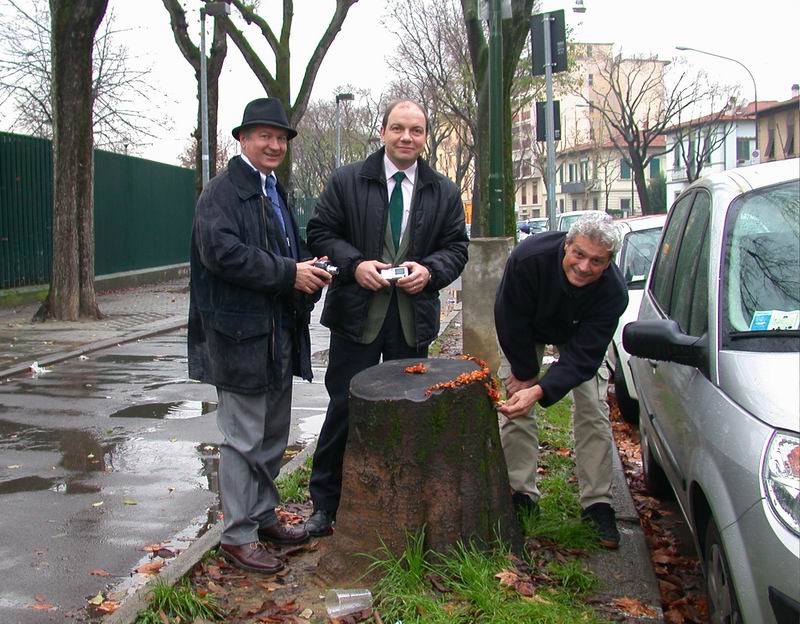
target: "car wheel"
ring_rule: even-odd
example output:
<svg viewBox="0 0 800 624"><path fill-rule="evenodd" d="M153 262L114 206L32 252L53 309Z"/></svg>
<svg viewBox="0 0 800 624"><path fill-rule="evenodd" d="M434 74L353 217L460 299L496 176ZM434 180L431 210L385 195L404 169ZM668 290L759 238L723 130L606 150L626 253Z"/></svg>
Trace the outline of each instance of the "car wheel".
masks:
<svg viewBox="0 0 800 624"><path fill-rule="evenodd" d="M662 498L668 495L671 489L666 475L653 454L649 440L644 429L640 427L640 446L643 470L643 479L646 490L651 495L658 498Z"/></svg>
<svg viewBox="0 0 800 624"><path fill-rule="evenodd" d="M717 527L712 518L706 531L704 554L705 580L705 586L709 612L709 621L713 624L741 624L742 618L730 573L730 569Z"/></svg>
<svg viewBox="0 0 800 624"><path fill-rule="evenodd" d="M621 368L621 362L617 367L621 370L615 371L614 380L614 385L616 398L619 410L622 417L626 422L636 425L639 421L639 402L631 397L627 385L624 372ZM617 358L618 363L621 361Z"/></svg>

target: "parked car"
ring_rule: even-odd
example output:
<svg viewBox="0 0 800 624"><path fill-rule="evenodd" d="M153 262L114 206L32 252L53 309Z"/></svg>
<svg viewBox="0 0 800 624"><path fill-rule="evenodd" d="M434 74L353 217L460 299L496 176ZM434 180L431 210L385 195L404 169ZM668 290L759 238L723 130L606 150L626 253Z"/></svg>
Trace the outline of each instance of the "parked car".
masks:
<svg viewBox="0 0 800 624"><path fill-rule="evenodd" d="M639 406L629 362L630 357L622 343L622 334L624 326L637 318L645 283L666 218L666 214L630 218L616 221L623 234L621 246L616 255L615 260L622 273L628 288L629 303L620 320L608 351L607 364L613 376L615 393L620 413L625 420L632 423L638 422Z"/></svg>
<svg viewBox="0 0 800 624"><path fill-rule="evenodd" d="M646 485L654 494L671 485L691 530L704 567L710 621L780 624L800 619L800 253L800 160L793 159L715 173L693 183L677 198L670 211L643 296L639 319L623 328L623 344L629 354L640 405L641 452Z"/></svg>
<svg viewBox="0 0 800 624"><path fill-rule="evenodd" d="M604 211L592 210L577 210L575 211L566 212L556 215L556 225L555 230L560 231L568 231L573 223L585 215Z"/></svg>
<svg viewBox="0 0 800 624"><path fill-rule="evenodd" d="M533 218L523 221L517 222L518 240L521 241L531 235L542 232L547 230L548 220L545 216L544 218Z"/></svg>

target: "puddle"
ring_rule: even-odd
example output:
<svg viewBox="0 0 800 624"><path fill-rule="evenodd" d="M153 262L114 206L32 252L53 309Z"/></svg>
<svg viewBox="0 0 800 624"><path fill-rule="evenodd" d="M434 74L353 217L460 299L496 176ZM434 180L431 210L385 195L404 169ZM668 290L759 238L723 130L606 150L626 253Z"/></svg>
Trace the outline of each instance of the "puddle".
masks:
<svg viewBox="0 0 800 624"><path fill-rule="evenodd" d="M215 410L217 406L216 402L188 401L181 401L177 402L157 403L148 403L130 406L109 415L113 418L144 418L174 420L189 419L201 416Z"/></svg>
<svg viewBox="0 0 800 624"><path fill-rule="evenodd" d="M147 354L143 355L129 354L110 354L108 355L102 355L92 359L96 362L102 363L123 364L148 363L155 362L174 362L187 363L189 359L185 356L165 355L157 355Z"/></svg>
<svg viewBox="0 0 800 624"><path fill-rule="evenodd" d="M326 410L321 410L319 413L304 417L299 418L298 425L302 433L297 440L305 445L313 439L318 436L324 422Z"/></svg>
<svg viewBox="0 0 800 624"><path fill-rule="evenodd" d="M9 480L0 483L0 495L47 490L51 488L56 479L49 479L36 476L29 476Z"/></svg>

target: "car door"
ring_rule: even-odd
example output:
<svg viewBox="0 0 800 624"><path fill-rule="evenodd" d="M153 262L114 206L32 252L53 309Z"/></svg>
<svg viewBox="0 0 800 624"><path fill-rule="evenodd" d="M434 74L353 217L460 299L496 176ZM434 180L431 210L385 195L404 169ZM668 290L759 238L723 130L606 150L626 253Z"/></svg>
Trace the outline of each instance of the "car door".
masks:
<svg viewBox="0 0 800 624"><path fill-rule="evenodd" d="M684 333L698 337L707 336L708 320L708 283L710 195L701 189L680 199L674 208L661 243L649 289L640 319L649 318L671 319L678 323ZM707 396L711 390L708 365L700 369L670 362L648 360L637 368L645 377L641 386L646 392L646 414L657 445L673 486L685 493L687 467L698 436L704 433L697 430L697 422L693 416L698 410L698 397Z"/></svg>

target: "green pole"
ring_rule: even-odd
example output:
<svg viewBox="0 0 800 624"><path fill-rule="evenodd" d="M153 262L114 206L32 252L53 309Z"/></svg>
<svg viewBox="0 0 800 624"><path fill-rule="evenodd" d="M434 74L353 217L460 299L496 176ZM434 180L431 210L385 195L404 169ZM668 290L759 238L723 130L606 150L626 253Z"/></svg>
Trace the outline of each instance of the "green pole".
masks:
<svg viewBox="0 0 800 624"><path fill-rule="evenodd" d="M489 125L490 151L488 180L489 232L490 237L500 237L504 235L503 192L504 183L503 168L503 96L502 17L501 0L489 0L489 63L488 67L489 83Z"/></svg>

